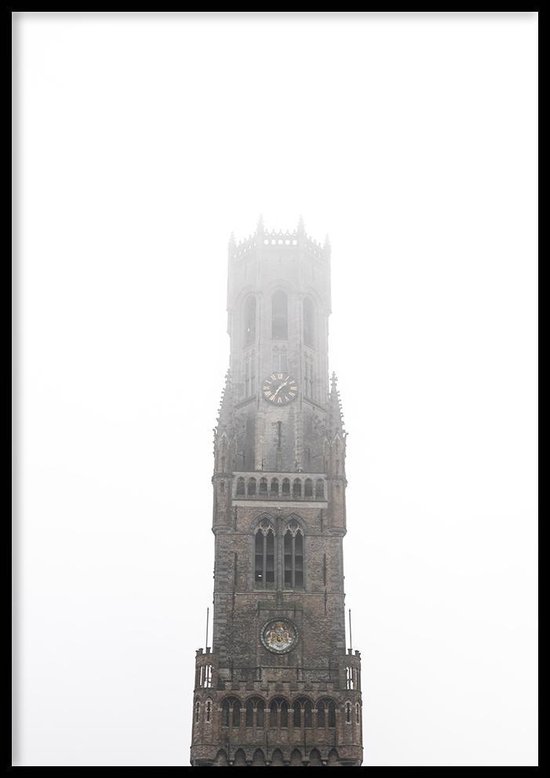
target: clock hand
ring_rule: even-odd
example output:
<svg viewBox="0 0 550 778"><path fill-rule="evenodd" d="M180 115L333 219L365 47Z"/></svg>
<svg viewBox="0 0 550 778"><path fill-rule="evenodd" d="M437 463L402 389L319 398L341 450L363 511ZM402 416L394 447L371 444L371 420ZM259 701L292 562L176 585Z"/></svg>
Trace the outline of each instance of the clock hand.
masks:
<svg viewBox="0 0 550 778"><path fill-rule="evenodd" d="M289 379L288 378L285 382L278 387L273 396L273 398L275 398L282 388L288 384Z"/></svg>

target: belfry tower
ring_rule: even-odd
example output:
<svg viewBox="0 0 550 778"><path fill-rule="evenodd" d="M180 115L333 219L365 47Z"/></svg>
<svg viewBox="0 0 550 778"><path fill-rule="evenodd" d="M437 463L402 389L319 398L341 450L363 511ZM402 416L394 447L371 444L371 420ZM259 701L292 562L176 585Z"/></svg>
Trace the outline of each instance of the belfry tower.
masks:
<svg viewBox="0 0 550 778"><path fill-rule="evenodd" d="M330 248L307 237L301 220L295 232L265 231L261 220L254 235L240 243L230 240L228 275L228 330L230 337L230 364L214 436L213 531L215 538L214 598L212 646L197 650L191 754L191 765L311 766L315 765L358 766L362 763L362 714L360 653L346 648L344 594L343 539L346 532L345 477L346 439L336 378L328 379L328 319L330 312Z"/></svg>

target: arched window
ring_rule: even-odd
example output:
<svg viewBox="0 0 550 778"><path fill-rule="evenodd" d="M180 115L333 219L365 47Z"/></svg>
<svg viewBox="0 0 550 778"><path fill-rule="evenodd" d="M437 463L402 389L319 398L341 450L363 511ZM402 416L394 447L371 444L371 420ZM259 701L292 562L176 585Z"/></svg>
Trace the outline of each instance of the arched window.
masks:
<svg viewBox="0 0 550 778"><path fill-rule="evenodd" d="M235 754L234 760L233 762L234 766L247 766L246 757L245 753L242 749L238 749L236 753Z"/></svg>
<svg viewBox="0 0 550 778"><path fill-rule="evenodd" d="M199 673L199 686L206 688L212 688L212 664L205 664L200 666Z"/></svg>
<svg viewBox="0 0 550 778"><path fill-rule="evenodd" d="M277 478L273 478L271 481L271 485L270 489L271 495L278 495L279 493L279 482Z"/></svg>
<svg viewBox="0 0 550 778"><path fill-rule="evenodd" d="M282 698L276 698L271 701L269 708L269 726L275 728L284 728L288 727L288 708L289 710L288 702Z"/></svg>
<svg viewBox="0 0 550 778"><path fill-rule="evenodd" d="M284 546L284 582L285 588L298 589L303 588L304 578L303 572L304 568L304 552L303 535L301 530L295 520L291 520L288 524L284 536L283 544Z"/></svg>
<svg viewBox="0 0 550 778"><path fill-rule="evenodd" d="M360 704L358 703L356 703L356 723L359 724L361 719L360 710Z"/></svg>
<svg viewBox="0 0 550 778"><path fill-rule="evenodd" d="M248 485L247 492L249 496L253 496L256 495L256 479L254 478L250 478L248 482Z"/></svg>
<svg viewBox="0 0 550 778"><path fill-rule="evenodd" d="M311 728L312 724L312 703L307 699L303 704L303 726L306 728Z"/></svg>
<svg viewBox="0 0 550 778"><path fill-rule="evenodd" d="M255 351L254 350L247 352L244 356L244 396L247 397L253 396L256 390L255 377Z"/></svg>
<svg viewBox="0 0 550 778"><path fill-rule="evenodd" d="M244 495L245 493L245 481L243 477L239 477L237 480L236 494L239 495Z"/></svg>
<svg viewBox="0 0 550 778"><path fill-rule="evenodd" d="M200 714L200 704L198 700L195 704L195 722L197 723L199 722Z"/></svg>
<svg viewBox="0 0 550 778"><path fill-rule="evenodd" d="M336 707L334 701L328 701L328 727L332 728L336 726Z"/></svg>
<svg viewBox="0 0 550 778"><path fill-rule="evenodd" d="M259 526L255 536L255 586L258 588L273 588L275 580L274 539L274 534L273 529L268 521L264 520Z"/></svg>
<svg viewBox="0 0 550 778"><path fill-rule="evenodd" d="M218 751L214 761L214 766L228 766L228 761L226 752L222 749L218 750Z"/></svg>
<svg viewBox="0 0 550 778"><path fill-rule="evenodd" d="M302 754L299 749L294 748L291 754L290 761L290 766L302 766Z"/></svg>
<svg viewBox="0 0 550 778"><path fill-rule="evenodd" d="M346 701L345 705L345 709L346 723L351 723L351 703Z"/></svg>
<svg viewBox="0 0 550 778"><path fill-rule="evenodd" d="M263 727L264 723L264 703L262 699L258 698L253 698L248 700L246 704L245 721L246 727Z"/></svg>
<svg viewBox="0 0 550 778"><path fill-rule="evenodd" d="M231 697L223 700L222 705L222 726L232 726L236 727L240 725L241 704L238 699Z"/></svg>
<svg viewBox="0 0 550 778"><path fill-rule="evenodd" d="M284 495L289 496L290 494L290 481L288 478L284 478L282 482L282 493L283 497Z"/></svg>
<svg viewBox="0 0 550 778"><path fill-rule="evenodd" d="M259 494L262 495L266 495L267 493L267 487L268 483L266 478L262 477L260 480L259 487Z"/></svg>
<svg viewBox="0 0 550 778"><path fill-rule="evenodd" d="M293 497L301 497L302 488L301 481L300 479L296 478L293 483Z"/></svg>
<svg viewBox="0 0 550 778"><path fill-rule="evenodd" d="M282 291L276 291L272 297L272 338L285 340L288 339L288 308L287 295Z"/></svg>
<svg viewBox="0 0 550 778"><path fill-rule="evenodd" d="M306 355L304 361L304 384L305 396L309 398L314 399L313 395L314 375L313 361L310 355Z"/></svg>
<svg viewBox="0 0 550 778"><path fill-rule="evenodd" d="M254 752L252 762L252 766L265 766L266 762L265 761L265 757L263 751L260 749L256 749Z"/></svg>
<svg viewBox="0 0 550 778"><path fill-rule="evenodd" d="M313 749L310 753L309 762L309 766L322 766L322 762L320 753L317 749Z"/></svg>
<svg viewBox="0 0 550 778"><path fill-rule="evenodd" d="M210 723L211 719L212 703L211 699L206 701L205 710L205 717L206 723Z"/></svg>
<svg viewBox="0 0 550 778"><path fill-rule="evenodd" d="M329 699L322 699L317 704L317 725L320 727L335 727L336 723L336 709L334 701Z"/></svg>
<svg viewBox="0 0 550 778"><path fill-rule="evenodd" d="M307 478L304 483L304 496L307 497L312 497L313 495L313 483L311 479Z"/></svg>
<svg viewBox="0 0 550 778"><path fill-rule="evenodd" d="M321 727L325 727L326 719L325 702L321 700L317 704L317 726Z"/></svg>
<svg viewBox="0 0 550 778"><path fill-rule="evenodd" d="M304 344L313 348L315 345L315 311L313 302L310 298L306 298L303 303L303 334Z"/></svg>
<svg viewBox="0 0 550 778"><path fill-rule="evenodd" d="M252 296L246 299L244 310L244 344L249 345L254 342L256 329L256 298Z"/></svg>
<svg viewBox="0 0 550 778"><path fill-rule="evenodd" d="M241 710L241 706L239 700L235 700L232 707L232 724L235 728L240 725Z"/></svg>
<svg viewBox="0 0 550 778"><path fill-rule="evenodd" d="M302 727L310 728L312 725L312 702L306 698L298 698L293 702L294 714L293 722L295 727Z"/></svg>
<svg viewBox="0 0 550 778"><path fill-rule="evenodd" d="M276 749L272 755L271 762L271 766L278 767L284 767L284 762L282 753L280 749Z"/></svg>
<svg viewBox="0 0 550 778"><path fill-rule="evenodd" d="M322 479L317 479L316 483L315 494L316 498L324 498L324 483Z"/></svg>

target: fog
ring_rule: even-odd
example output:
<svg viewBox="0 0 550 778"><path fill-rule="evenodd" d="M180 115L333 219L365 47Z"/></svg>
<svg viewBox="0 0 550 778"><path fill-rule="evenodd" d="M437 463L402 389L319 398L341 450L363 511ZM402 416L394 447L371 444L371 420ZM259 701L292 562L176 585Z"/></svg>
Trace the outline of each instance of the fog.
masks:
<svg viewBox="0 0 550 778"><path fill-rule="evenodd" d="M346 605L353 613L353 647L362 651L365 765L534 765L537 761L537 14L19 13L14 19L14 765L188 765L195 649L205 645L206 609L212 605L214 538L211 531L212 434L229 359L226 313L227 245L232 231L238 241L252 233L261 214L267 229L294 229L302 216L307 234L322 242L328 233L332 249L332 314L329 321L329 369L337 372L347 432L347 535L344 541Z"/></svg>

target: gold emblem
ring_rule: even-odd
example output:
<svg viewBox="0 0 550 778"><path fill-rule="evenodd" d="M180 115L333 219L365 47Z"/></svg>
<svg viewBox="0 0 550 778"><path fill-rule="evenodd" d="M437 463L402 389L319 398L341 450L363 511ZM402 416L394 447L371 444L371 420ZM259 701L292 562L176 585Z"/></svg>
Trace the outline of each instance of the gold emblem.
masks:
<svg viewBox="0 0 550 778"><path fill-rule="evenodd" d="M286 620L274 620L267 623L264 627L261 634L262 642L266 648L276 653L285 653L291 650L295 645L297 638L297 629L292 623Z"/></svg>

